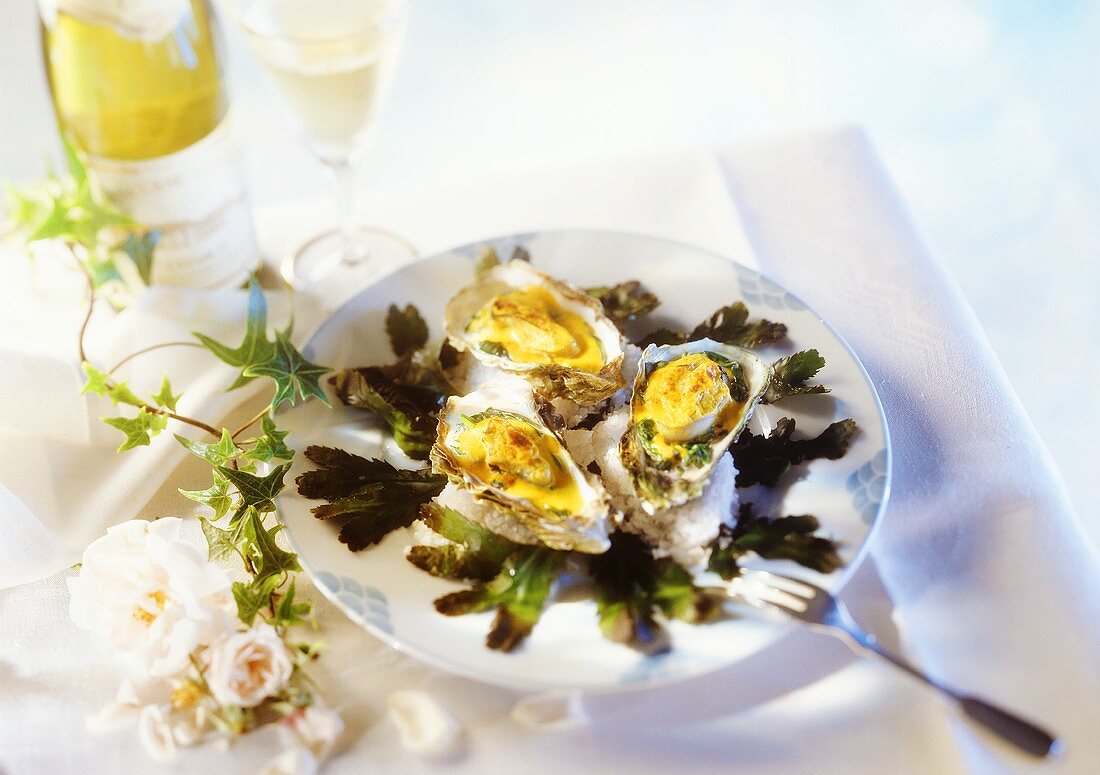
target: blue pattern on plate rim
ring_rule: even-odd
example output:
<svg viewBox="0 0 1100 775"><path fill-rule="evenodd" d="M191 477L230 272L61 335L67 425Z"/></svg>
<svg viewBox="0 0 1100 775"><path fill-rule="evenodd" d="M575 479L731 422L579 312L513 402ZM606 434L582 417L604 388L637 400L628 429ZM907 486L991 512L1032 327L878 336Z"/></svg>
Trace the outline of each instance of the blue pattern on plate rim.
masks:
<svg viewBox="0 0 1100 775"><path fill-rule="evenodd" d="M358 617L388 635L393 635L393 628L390 616L388 602L384 594L378 588L363 585L346 576L338 576L326 571L320 571L315 574L316 581L329 590L339 602L355 613Z"/></svg>
<svg viewBox="0 0 1100 775"><path fill-rule="evenodd" d="M885 449L875 454L873 458L851 474L846 483L847 489L852 495L852 503L866 524L873 524L883 499L886 485L887 455Z"/></svg>
<svg viewBox="0 0 1100 775"><path fill-rule="evenodd" d="M777 310L785 309L795 311L803 311L807 309L806 305L790 293L767 278L747 268L738 265L734 265L737 274L740 291L746 303L764 305Z"/></svg>

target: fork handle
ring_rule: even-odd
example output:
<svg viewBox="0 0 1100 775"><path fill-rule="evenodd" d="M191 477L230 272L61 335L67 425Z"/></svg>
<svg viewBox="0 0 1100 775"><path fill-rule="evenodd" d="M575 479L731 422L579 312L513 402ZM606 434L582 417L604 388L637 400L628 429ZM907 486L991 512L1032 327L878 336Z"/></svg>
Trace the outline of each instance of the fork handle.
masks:
<svg viewBox="0 0 1100 775"><path fill-rule="evenodd" d="M851 621L846 621L837 629L829 628L834 632L845 632L855 644L889 662L954 700L968 717L996 735L1031 755L1041 757L1059 753L1062 747L1061 742L1049 732L1017 715L977 697L963 694L934 679L901 657L882 647L874 636L862 630Z"/></svg>

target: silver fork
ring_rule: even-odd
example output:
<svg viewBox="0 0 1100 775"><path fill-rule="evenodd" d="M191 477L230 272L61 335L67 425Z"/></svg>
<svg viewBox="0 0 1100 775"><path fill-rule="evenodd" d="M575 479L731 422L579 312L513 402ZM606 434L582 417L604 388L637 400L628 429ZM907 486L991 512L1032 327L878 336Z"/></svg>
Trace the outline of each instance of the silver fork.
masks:
<svg viewBox="0 0 1100 775"><path fill-rule="evenodd" d="M879 645L875 636L864 631L853 619L844 604L827 591L809 582L763 571L747 571L725 589L728 595L757 608L778 611L843 639L851 646L857 646L882 658L955 701L964 714L993 733L1031 755L1041 757L1060 754L1062 742L1044 729L982 699L959 691L929 676L902 658Z"/></svg>

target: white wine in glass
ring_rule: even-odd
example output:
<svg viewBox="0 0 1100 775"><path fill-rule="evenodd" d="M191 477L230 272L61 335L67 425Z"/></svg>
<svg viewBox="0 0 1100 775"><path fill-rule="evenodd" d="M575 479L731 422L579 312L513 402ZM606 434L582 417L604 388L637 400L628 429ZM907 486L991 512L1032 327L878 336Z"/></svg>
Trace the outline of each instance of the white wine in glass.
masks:
<svg viewBox="0 0 1100 775"><path fill-rule="evenodd" d="M310 150L330 169L342 214L342 227L310 239L283 267L289 282L317 280L337 270L349 271L367 264L368 259L385 259L389 264L412 256L412 248L398 236L376 229L365 229L358 223L354 203L354 163L365 149L382 104L386 98L403 35L407 10L407 0L227 0L253 51L275 87L290 121L300 132Z"/></svg>

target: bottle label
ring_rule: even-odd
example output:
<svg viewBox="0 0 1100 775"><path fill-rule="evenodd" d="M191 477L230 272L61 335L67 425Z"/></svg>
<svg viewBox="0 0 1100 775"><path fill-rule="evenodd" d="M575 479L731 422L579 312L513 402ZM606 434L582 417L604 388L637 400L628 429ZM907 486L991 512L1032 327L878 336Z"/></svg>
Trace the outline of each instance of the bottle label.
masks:
<svg viewBox="0 0 1100 775"><path fill-rule="evenodd" d="M227 119L202 140L178 152L158 158L142 160L115 160L89 156L86 162L97 183L114 203L144 227L158 229L162 235L154 254L152 283L198 287L214 287L242 281L260 262L246 188L243 157Z"/></svg>

